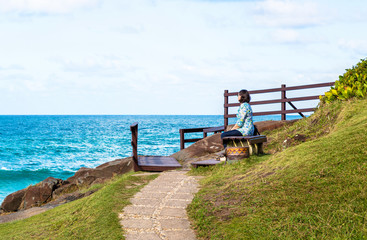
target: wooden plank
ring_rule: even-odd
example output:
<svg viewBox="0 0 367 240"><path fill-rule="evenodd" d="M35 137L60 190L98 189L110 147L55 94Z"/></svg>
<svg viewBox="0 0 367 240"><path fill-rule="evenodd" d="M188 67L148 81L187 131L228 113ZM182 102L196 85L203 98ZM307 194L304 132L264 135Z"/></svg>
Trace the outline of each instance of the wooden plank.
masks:
<svg viewBox="0 0 367 240"><path fill-rule="evenodd" d="M313 84L305 85L290 87L286 87L285 91L295 90L299 90L311 88L315 88L324 87L332 86L336 83L334 82L326 82L328 83Z"/></svg>
<svg viewBox="0 0 367 240"><path fill-rule="evenodd" d="M224 137L223 140L233 139L238 140L245 140L254 141L263 142L267 140L267 137L264 135L258 135L254 136L232 136Z"/></svg>
<svg viewBox="0 0 367 240"><path fill-rule="evenodd" d="M179 129L180 137L180 150L183 150L185 148L184 135L184 129Z"/></svg>
<svg viewBox="0 0 367 240"><path fill-rule="evenodd" d="M187 142L196 142L204 138L194 138L192 139L186 139L184 140L185 144Z"/></svg>
<svg viewBox="0 0 367 240"><path fill-rule="evenodd" d="M224 126L220 126L218 127L213 127L207 128L203 130L204 133L213 132L225 131L224 130Z"/></svg>
<svg viewBox="0 0 367 240"><path fill-rule="evenodd" d="M202 132L204 128L205 129L209 127L202 127L200 128L194 128L180 129L180 131L181 129L183 133L191 133L198 132Z"/></svg>
<svg viewBox="0 0 367 240"><path fill-rule="evenodd" d="M181 167L181 166L176 159L172 157L162 156L139 156L138 160L139 166L158 166L177 167Z"/></svg>
<svg viewBox="0 0 367 240"><path fill-rule="evenodd" d="M139 168L143 171L163 171L176 169L182 167L175 158L163 156L139 156L138 161Z"/></svg>
<svg viewBox="0 0 367 240"><path fill-rule="evenodd" d="M247 140L251 143L249 144L255 144L267 142L267 138L266 137L264 138L256 138Z"/></svg>
<svg viewBox="0 0 367 240"><path fill-rule="evenodd" d="M131 126L130 124L130 129L132 137L131 143L132 147L132 149L133 165L134 171L139 171L141 170L138 165L138 154L137 150L138 140L138 122L134 122Z"/></svg>
<svg viewBox="0 0 367 240"><path fill-rule="evenodd" d="M225 117L227 114L228 116L228 107L226 107L224 106L224 128L226 128L228 125L228 118ZM224 93L224 105L225 105L228 104L228 90L225 90Z"/></svg>
<svg viewBox="0 0 367 240"><path fill-rule="evenodd" d="M328 83L313 84L297 86L282 88L275 88L269 89L257 90L249 91L250 94L269 93L272 92L279 92L283 90L287 91L294 90L298 90L312 88L316 88L332 86L336 83L334 82L326 82ZM225 96L234 96L238 95L238 92L228 92L228 90L225 94Z"/></svg>
<svg viewBox="0 0 367 240"><path fill-rule="evenodd" d="M269 104L289 102L300 101L315 100L319 99L319 96L321 95L314 95L316 96L311 96L292 98L280 99L270 100L256 101L250 102L250 105L260 105ZM230 104L226 104L223 106L228 107L239 107L240 105L240 103L232 103Z"/></svg>
<svg viewBox="0 0 367 240"><path fill-rule="evenodd" d="M276 111L261 112L253 113L253 116L268 115L273 115L285 113L287 114L290 113L309 112L311 112L315 110L317 108L307 108L303 109L297 109L281 111L282 110ZM225 117L230 118L235 118L236 116L236 114L230 114L225 116Z"/></svg>
<svg viewBox="0 0 367 240"><path fill-rule="evenodd" d="M283 84L281 86L282 89L281 94L281 98L282 100L286 99L286 89L285 91L286 86L287 85ZM286 104L287 103L283 102L281 104L281 110L284 112L286 109ZM286 115L287 114L283 113L281 115L281 120L286 120Z"/></svg>
<svg viewBox="0 0 367 240"><path fill-rule="evenodd" d="M222 162L214 159L208 159L210 160L205 160L191 163L196 169L199 166L211 166L216 165Z"/></svg>
<svg viewBox="0 0 367 240"><path fill-rule="evenodd" d="M140 171L158 172L173 170L177 169L177 167L173 167L161 166L141 166L140 169Z"/></svg>

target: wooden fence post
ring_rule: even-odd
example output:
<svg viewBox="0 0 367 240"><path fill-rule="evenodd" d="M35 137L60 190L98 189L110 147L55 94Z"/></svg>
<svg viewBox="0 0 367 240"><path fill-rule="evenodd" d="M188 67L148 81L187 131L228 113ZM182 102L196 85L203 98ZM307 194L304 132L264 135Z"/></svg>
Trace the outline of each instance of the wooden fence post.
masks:
<svg viewBox="0 0 367 240"><path fill-rule="evenodd" d="M225 105L228 104L228 98L227 93L228 95L228 90L224 90L224 131L225 131L228 125L228 107Z"/></svg>
<svg viewBox="0 0 367 240"><path fill-rule="evenodd" d="M137 123L133 123L130 127L131 132L132 136L131 144L132 146L132 151L133 165L134 171L140 171L140 169L138 163L138 154L137 150L138 144L138 123L136 122Z"/></svg>
<svg viewBox="0 0 367 240"><path fill-rule="evenodd" d="M281 93L281 99L284 100L286 99L286 89L285 91L286 85L284 84L282 84L281 87L282 88ZM286 102L281 102L281 111L286 111ZM282 113L281 116L281 120L286 120L286 113Z"/></svg>
<svg viewBox="0 0 367 240"><path fill-rule="evenodd" d="M183 150L185 148L184 135L184 129L180 129L179 131L180 135L180 150Z"/></svg>

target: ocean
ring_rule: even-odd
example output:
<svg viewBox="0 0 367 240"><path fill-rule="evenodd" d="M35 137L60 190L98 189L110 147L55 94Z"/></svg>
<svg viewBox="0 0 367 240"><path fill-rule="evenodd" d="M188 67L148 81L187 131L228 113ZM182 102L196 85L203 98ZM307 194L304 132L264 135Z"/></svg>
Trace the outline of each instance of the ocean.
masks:
<svg viewBox="0 0 367 240"><path fill-rule="evenodd" d="M207 127L223 125L223 115L107 115L80 115L57 115L53 116L29 115L10 116L2 115L0 119L0 204L9 193L11 193L37 183L48 177L65 179L71 176L81 167L93 168L106 162L131 156L131 136L129 126L135 122L139 122L138 143L138 153L142 155L170 155L180 150L179 129L184 128ZM254 121L273 120L279 120L281 116L263 116L254 117ZM287 119L300 118L297 116L287 116ZM203 134L196 134L197 137ZM189 136L195 137L195 134Z"/></svg>

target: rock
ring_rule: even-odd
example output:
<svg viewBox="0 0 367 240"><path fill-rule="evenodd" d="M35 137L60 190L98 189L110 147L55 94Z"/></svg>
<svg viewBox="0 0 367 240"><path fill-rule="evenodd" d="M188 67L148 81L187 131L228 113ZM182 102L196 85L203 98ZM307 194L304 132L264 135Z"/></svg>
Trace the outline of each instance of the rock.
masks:
<svg viewBox="0 0 367 240"><path fill-rule="evenodd" d="M51 207L58 206L58 205L66 203L79 199L90 195L99 190L97 189L93 189L95 190L88 191L84 193L82 193L79 191L71 192L73 193L64 194L55 200L44 205L46 207Z"/></svg>
<svg viewBox="0 0 367 240"><path fill-rule="evenodd" d="M52 178L54 177L49 177L36 185L28 187L24 196L24 199L20 207L22 209L28 209L35 206L40 206L45 203L46 203L52 199L52 195L53 191L62 185L64 181L60 179Z"/></svg>
<svg viewBox="0 0 367 240"><path fill-rule="evenodd" d="M283 149L285 149L291 146L292 142L293 141L289 138L288 138L284 140L282 144Z"/></svg>
<svg viewBox="0 0 367 240"><path fill-rule="evenodd" d="M132 158L119 159L105 163L93 169L91 168L81 168L71 177L65 181L51 177L48 178L37 184L13 193L6 197L1 205L1 211L6 212L12 212L20 210L23 210L43 205L51 201L56 199L55 203L60 199L64 202L71 201L72 199L76 199L87 196L95 191L91 191L82 194L76 191L82 186L89 186L98 183L102 183L108 179L110 179L114 176L126 173L133 169ZM69 194L65 200L64 196L65 194ZM74 194L70 192L76 192Z"/></svg>
<svg viewBox="0 0 367 240"><path fill-rule="evenodd" d="M283 141L282 145L283 149L285 149L291 146L294 146L300 143L296 143L298 142L305 142L307 138L305 135L300 134L296 134L293 138L288 138Z"/></svg>
<svg viewBox="0 0 367 240"><path fill-rule="evenodd" d="M185 161L185 162L189 161L189 163L192 158L195 158L203 156L217 152L223 150L223 147L220 135L220 133L218 133L207 137L203 139L176 153L170 156L178 160Z"/></svg>
<svg viewBox="0 0 367 240"><path fill-rule="evenodd" d="M256 122L255 124L259 131L261 135L263 131L271 131L277 129L286 125L291 125L297 121L299 120L297 119L295 120L291 120L273 121L264 121Z"/></svg>
<svg viewBox="0 0 367 240"><path fill-rule="evenodd" d="M307 138L305 135L300 134L296 134L293 138L294 140L302 142L305 142Z"/></svg>
<svg viewBox="0 0 367 240"><path fill-rule="evenodd" d="M20 206L22 203L24 196L26 192L26 189L23 189L16 192L12 193L5 198L1 205L1 209L5 212L10 212L17 211Z"/></svg>
<svg viewBox="0 0 367 240"><path fill-rule="evenodd" d="M74 192L78 190L78 188L77 184L73 183L69 183L70 182L64 181L68 183L58 188L53 192L53 198L55 199L62 195L66 193L69 193Z"/></svg>
<svg viewBox="0 0 367 240"><path fill-rule="evenodd" d="M101 165L93 169L91 168L82 168L77 171L73 176L67 179L68 183L73 183L79 186L91 185L92 183L96 181L100 183L106 180L111 178L115 175L118 175L126 173L132 170L133 165L132 162L132 158L118 159Z"/></svg>

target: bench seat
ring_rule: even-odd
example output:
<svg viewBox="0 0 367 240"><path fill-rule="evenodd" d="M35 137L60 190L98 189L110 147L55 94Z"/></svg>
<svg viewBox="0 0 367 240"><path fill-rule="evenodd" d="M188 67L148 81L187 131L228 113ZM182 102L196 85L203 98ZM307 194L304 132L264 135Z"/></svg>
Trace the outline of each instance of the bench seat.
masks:
<svg viewBox="0 0 367 240"><path fill-rule="evenodd" d="M267 142L267 137L264 135L256 135L254 136L231 136L225 137L223 138L223 142L227 142L227 143L231 140L238 142L243 141L245 141L247 145L249 148L250 155L257 154L263 154L263 143L266 142Z"/></svg>

